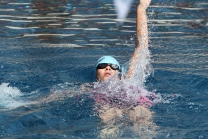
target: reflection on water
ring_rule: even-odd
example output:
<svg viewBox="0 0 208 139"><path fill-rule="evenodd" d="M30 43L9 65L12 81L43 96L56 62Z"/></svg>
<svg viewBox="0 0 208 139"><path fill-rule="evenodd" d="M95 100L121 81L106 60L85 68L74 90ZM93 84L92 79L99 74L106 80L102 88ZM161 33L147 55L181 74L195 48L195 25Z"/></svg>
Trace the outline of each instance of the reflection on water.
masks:
<svg viewBox="0 0 208 139"><path fill-rule="evenodd" d="M112 3L100 1L93 5L93 1L70 1L70 3L64 0L54 1L41 1L31 0L26 2L1 2L0 10L1 12L1 37L36 37L42 40L49 40L53 42L54 37L64 41L67 38L76 37L80 37L84 40L87 40L84 37L86 33L97 37L101 39L110 33L115 39L118 34L117 29L115 26L115 15ZM153 3L149 11L149 15L153 15L153 19L150 19L150 24L154 24L153 33L155 37L171 37L178 36L189 37L198 36L203 37L203 36L207 37L207 28L208 20L206 12L207 12L207 2L175 2L170 5L168 3ZM126 32L128 35L134 33L134 24L135 20L133 12L132 10L124 26L119 30L122 32ZM99 34L99 30L103 30L103 34ZM83 43L82 45L89 45L89 43ZM86 7L86 5L90 5L90 7ZM134 4L132 8L136 8ZM106 31L106 29L111 31Z"/></svg>
<svg viewBox="0 0 208 139"><path fill-rule="evenodd" d="M81 83L86 82L93 82L94 63L101 55L113 55L118 59L120 63L125 63L130 57L134 49L135 19L135 12L136 0L132 7L127 19L123 26L116 26L116 16L112 1L108 0L94 1L96 0L69 0L71 1L61 0L56 1L48 0L23 0L19 1L15 0L5 1L0 1L0 79L1 89L8 91L8 101L16 99L11 95L9 95L11 88L7 87L7 83L14 87L12 90L17 93L19 98L23 99L20 95L32 95L32 92L41 95L37 97L50 95L49 90L58 84L79 83L74 86L79 88ZM192 0L188 2L184 0L171 1L169 0L165 1L161 0L153 3L148 11L149 18L151 45L150 49L153 61L151 61L155 70L154 77L150 77L147 83L147 88L151 89L155 89L162 94L182 94L184 99L181 98L166 105L159 105L154 107L155 115L155 123L162 128L159 130L160 136L157 138L180 138L181 136L185 138L207 138L207 119L207 86L208 64L207 60L208 54L208 34L208 20L207 14L208 4L206 0ZM14 135L20 138L26 136L37 138L62 138L66 137L77 138L82 138L86 137L93 138L97 137L97 128L100 122L90 107L92 102L85 99L78 100L73 98L63 96L66 101L60 100L57 102L44 103L40 106L21 107L12 111L4 111L0 116L2 120L0 130L0 137L8 137ZM78 89L73 90L71 87L69 90L76 92ZM6 96L0 91L0 96ZM21 135L23 130L25 130L25 135ZM67 89L65 86L61 89Z"/></svg>

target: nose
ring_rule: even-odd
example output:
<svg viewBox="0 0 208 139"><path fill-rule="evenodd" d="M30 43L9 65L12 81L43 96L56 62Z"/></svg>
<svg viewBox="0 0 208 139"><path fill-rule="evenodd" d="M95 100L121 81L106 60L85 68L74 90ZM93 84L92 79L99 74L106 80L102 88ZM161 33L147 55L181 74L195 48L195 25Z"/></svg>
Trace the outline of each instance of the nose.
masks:
<svg viewBox="0 0 208 139"><path fill-rule="evenodd" d="M108 66L104 69L108 70L112 70L110 66Z"/></svg>

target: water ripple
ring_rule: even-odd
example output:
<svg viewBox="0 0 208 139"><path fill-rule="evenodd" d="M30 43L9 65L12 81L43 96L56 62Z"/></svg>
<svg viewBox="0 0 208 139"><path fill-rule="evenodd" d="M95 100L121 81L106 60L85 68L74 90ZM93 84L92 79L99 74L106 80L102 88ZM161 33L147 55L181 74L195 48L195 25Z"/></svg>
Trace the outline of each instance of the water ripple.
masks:
<svg viewBox="0 0 208 139"><path fill-rule="evenodd" d="M5 32L7 32L6 35L0 32L1 37L15 37L40 36L41 34L46 35L45 33L41 33L46 31L55 36L73 36L71 35L66 35L65 30L78 30L78 33L82 33L82 31L102 31L103 27L111 29L107 26L115 27L116 23L114 9L112 4L107 3L102 7L90 7L88 10L83 4L85 3L76 4L78 3L72 3L70 4L63 1L58 2L41 2L27 3L21 2L17 3L13 2L2 2L5 6L0 6L0 11L2 11L0 17L2 17L0 20L3 23L1 29ZM151 6L152 11L148 11L149 16L150 14L155 19L150 19L148 23L155 27L152 32L152 37L156 39L158 35L165 32L160 30L165 30L166 34L160 37L165 38L177 37L181 34L182 37L207 37L207 32L208 21L205 14L203 14L207 9L207 2L198 2L200 3L191 2L177 3L177 2L170 5L167 3L153 3ZM120 32L121 34L126 32L129 33L133 33L135 30L134 26L135 22L135 18L132 18L133 15L135 17L132 10L132 14L130 14ZM25 35L23 31L19 33L15 31L20 29L34 29L31 33L36 35L28 35L28 31ZM64 29L58 33L58 35L51 30L54 28ZM192 34L189 29L192 28L195 32L199 32L202 34ZM180 34L174 27L181 27ZM8 30L4 28L12 29L13 30ZM80 28L76 28L76 26L80 26ZM108 10L113 12L107 12ZM16 13L13 16L12 13ZM113 35L115 39L117 37ZM102 35L106 35L105 33Z"/></svg>

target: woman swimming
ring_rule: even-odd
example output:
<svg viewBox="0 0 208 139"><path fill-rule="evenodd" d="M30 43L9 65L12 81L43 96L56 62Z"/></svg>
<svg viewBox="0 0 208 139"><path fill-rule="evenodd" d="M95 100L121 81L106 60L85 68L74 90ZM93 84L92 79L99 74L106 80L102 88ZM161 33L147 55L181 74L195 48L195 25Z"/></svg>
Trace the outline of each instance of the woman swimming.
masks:
<svg viewBox="0 0 208 139"><path fill-rule="evenodd" d="M121 77L118 76L119 70L121 70L121 66L117 60L111 56L104 56L98 59L96 66L96 78L98 82L94 86L90 93L94 94L90 97L95 100L95 108L98 112L99 117L102 119L102 122L107 124L108 128L103 129L101 132L101 137L111 133L118 129L121 125L114 126L116 122L120 121L120 119L124 119L124 117L127 117L128 121L132 123L133 127L137 127L142 123L147 125L152 124L152 114L148 108L152 106L154 102L153 101L154 97L157 97L152 93L150 93L142 88L138 88L132 85L126 85L121 81L134 78L137 69L135 66L140 58L140 51L144 51L148 49L148 31L146 10L150 4L151 0L140 0L140 1L137 7L136 33L136 47L134 52L131 58L127 73L121 75ZM137 134L140 131L136 130ZM146 96L142 95L144 92ZM139 129L135 128L133 129Z"/></svg>
<svg viewBox="0 0 208 139"><path fill-rule="evenodd" d="M148 59L148 55L147 57L146 55L141 53L142 50L143 52L148 50L148 32L147 19L146 10L148 7L151 1L152 0L140 0L140 1L137 7L137 11L136 30L136 47L134 52L130 60L130 62L127 73L122 72L121 78L125 80L127 80L135 77L135 73L139 71L138 70L136 66L138 62L138 59L145 61L145 59ZM111 56L104 56L99 59L98 60L96 66L96 78L98 82L104 82L114 77L116 77L112 80L120 78L118 75L120 69L121 72L121 67L119 63L116 59ZM131 85L129 90L136 90L135 89L134 84L132 87ZM141 101L144 101L148 99L149 98L140 98L144 100ZM144 67L148 64L147 63L143 63ZM151 97L150 99L155 96L148 96ZM141 84L139 87L143 87ZM145 70L145 68L141 69L144 70ZM143 59L140 58L142 57ZM139 77L142 78L144 77ZM142 90L137 90L140 91Z"/></svg>
<svg viewBox="0 0 208 139"><path fill-rule="evenodd" d="M148 32L147 19L146 10L148 7L151 1L152 0L140 0L140 1L137 7L137 11L136 30L136 47L134 52L130 61L131 65L130 63L129 69L127 75L128 78L133 74L136 63L139 56L139 50L148 48ZM115 75L121 67L116 59L110 56L102 56L98 61L96 65L97 71L96 70L97 76L97 80L101 81L105 81L109 77Z"/></svg>

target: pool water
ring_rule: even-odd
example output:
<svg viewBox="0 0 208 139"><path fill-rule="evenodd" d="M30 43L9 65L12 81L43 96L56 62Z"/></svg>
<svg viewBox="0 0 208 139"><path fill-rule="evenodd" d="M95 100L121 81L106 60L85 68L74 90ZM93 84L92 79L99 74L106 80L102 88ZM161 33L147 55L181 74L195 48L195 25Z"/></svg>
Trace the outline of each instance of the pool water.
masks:
<svg viewBox="0 0 208 139"><path fill-rule="evenodd" d="M92 107L94 100L88 99L88 95L82 95L78 97L82 92L81 88L83 83L91 83L95 81L94 70L94 65L98 58L104 55L113 55L122 64L129 60L134 50L135 20L136 0L132 6L131 10L125 22L122 26L117 26L116 21L116 15L112 1L106 0L94 1L96 0L74 0L70 1L62 0L57 1L45 0L23 0L19 1L13 0L5 0L0 2L0 106L0 138L72 138L76 139L81 138L98 138L99 132L104 126ZM156 92L164 96L168 96L168 94L177 94L181 96L174 99L170 99L168 103L159 103L150 108L154 112L153 121L158 126L156 138L208 138L207 132L208 130L208 104L207 100L208 96L208 38L208 17L207 13L208 9L208 2L205 0L192 0L188 2L183 0L168 1L153 1L148 11L149 20L151 63L154 69L154 73L148 78L145 86L147 90ZM134 136L126 133L129 138L135 138Z"/></svg>

